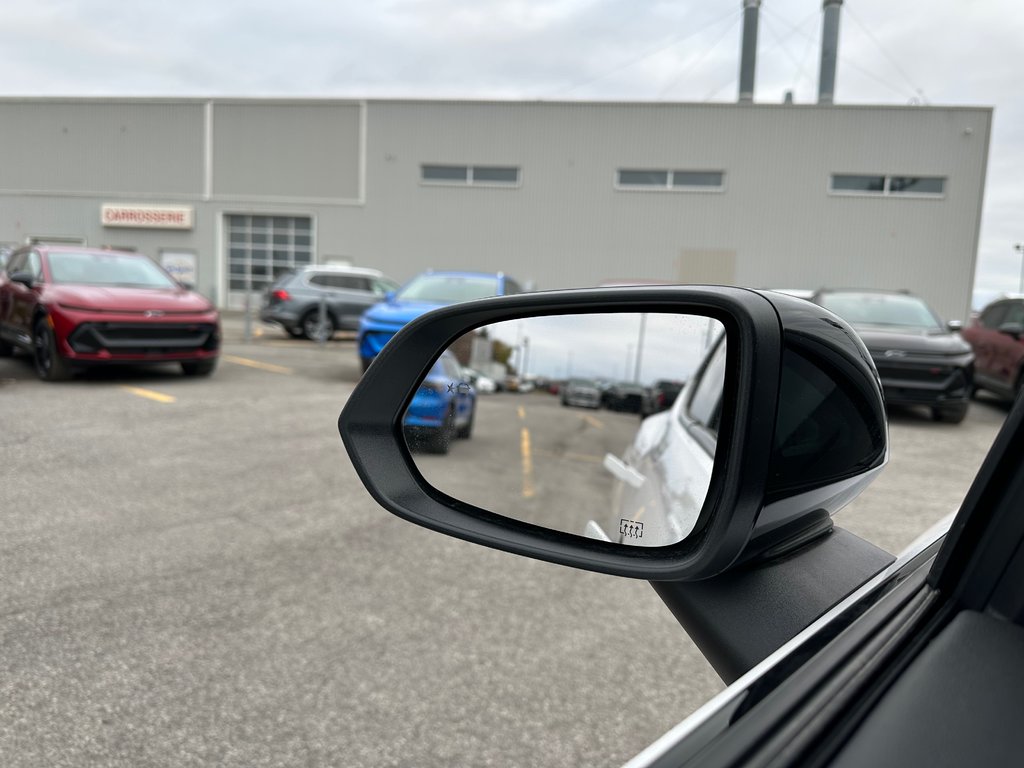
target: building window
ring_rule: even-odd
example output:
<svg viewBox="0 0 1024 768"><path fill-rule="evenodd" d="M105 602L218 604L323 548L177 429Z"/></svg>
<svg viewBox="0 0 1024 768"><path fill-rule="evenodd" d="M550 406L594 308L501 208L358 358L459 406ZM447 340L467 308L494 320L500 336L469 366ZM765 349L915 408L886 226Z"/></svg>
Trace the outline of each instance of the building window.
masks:
<svg viewBox="0 0 1024 768"><path fill-rule="evenodd" d="M836 193L879 195L939 196L944 195L945 177L922 177L878 175L832 174L830 180L830 191Z"/></svg>
<svg viewBox="0 0 1024 768"><path fill-rule="evenodd" d="M520 168L515 166L447 165L431 165L423 164L421 168L421 178L424 183L487 186L513 186L519 184L520 176Z"/></svg>
<svg viewBox="0 0 1024 768"><path fill-rule="evenodd" d="M284 272L313 262L312 221L310 217L295 217L236 215L225 215L228 254L229 288L233 291L244 291L248 283L253 292L261 292Z"/></svg>
<svg viewBox="0 0 1024 768"><path fill-rule="evenodd" d="M619 169L617 173L617 186L627 189L672 190L695 190L699 191L718 190L723 189L724 171L669 170L651 169Z"/></svg>

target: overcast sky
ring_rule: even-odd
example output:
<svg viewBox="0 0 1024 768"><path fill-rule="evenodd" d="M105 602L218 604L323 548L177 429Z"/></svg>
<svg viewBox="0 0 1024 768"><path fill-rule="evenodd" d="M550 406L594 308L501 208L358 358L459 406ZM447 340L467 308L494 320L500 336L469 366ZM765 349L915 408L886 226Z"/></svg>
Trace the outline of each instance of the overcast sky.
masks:
<svg viewBox="0 0 1024 768"><path fill-rule="evenodd" d="M163 3L152 0L0 0L0 95L57 96L231 96L448 97L570 100L735 101L742 15L741 0L537 0L394 0L378 2L331 0L177 0ZM1012 246L1024 240L1024 5L1012 0L932 0L912 3L887 0L846 0L842 9L836 101L840 103L967 105L996 108L975 289L980 297L1017 289L1022 259ZM778 102L789 89L799 104L816 100L822 0L763 0L755 101Z"/></svg>

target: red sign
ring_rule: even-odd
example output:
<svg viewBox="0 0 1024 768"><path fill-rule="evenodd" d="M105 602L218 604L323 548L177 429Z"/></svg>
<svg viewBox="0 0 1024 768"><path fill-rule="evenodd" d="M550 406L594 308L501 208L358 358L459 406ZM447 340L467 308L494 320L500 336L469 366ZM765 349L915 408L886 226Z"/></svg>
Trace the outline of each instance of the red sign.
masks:
<svg viewBox="0 0 1024 768"><path fill-rule="evenodd" d="M193 229L193 206L162 206L103 204L101 208L101 224L106 227L154 228L164 229Z"/></svg>

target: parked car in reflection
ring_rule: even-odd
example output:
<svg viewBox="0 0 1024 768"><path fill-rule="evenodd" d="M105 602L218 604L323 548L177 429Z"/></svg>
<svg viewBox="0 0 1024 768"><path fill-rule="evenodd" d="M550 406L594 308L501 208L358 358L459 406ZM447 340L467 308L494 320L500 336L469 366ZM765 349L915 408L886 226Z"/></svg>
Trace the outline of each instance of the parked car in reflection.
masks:
<svg viewBox="0 0 1024 768"><path fill-rule="evenodd" d="M471 437L475 420L476 400L476 391L463 372L455 356L449 352L445 352L438 359L417 389L404 417L403 425L407 443L411 450L422 450L430 453L447 454L454 438L467 439Z"/></svg>
<svg viewBox="0 0 1024 768"><path fill-rule="evenodd" d="M491 394L498 391L497 383L490 377L470 367L463 367L463 372L464 376L474 387L479 394Z"/></svg>
<svg viewBox="0 0 1024 768"><path fill-rule="evenodd" d="M935 420L959 423L965 418L974 377L975 354L958 333L959 323L944 324L923 299L904 291L822 289L814 293L812 300L837 314L851 324L870 351L882 383L886 405L919 405L929 407Z"/></svg>
<svg viewBox="0 0 1024 768"><path fill-rule="evenodd" d="M975 355L974 384L975 389L984 389L1005 398L1015 398L1024 385L1024 298L1017 297L998 300L989 304L962 332L963 337L970 345Z"/></svg>
<svg viewBox="0 0 1024 768"><path fill-rule="evenodd" d="M219 313L205 297L182 286L156 263L143 254L71 246L54 246L39 244L15 250L0 278L0 355L9 355L18 347L32 355L38 377L49 382L70 378L77 369L115 364L178 363L185 375L208 375L216 368L220 347Z"/></svg>
<svg viewBox="0 0 1024 768"><path fill-rule="evenodd" d="M596 409L600 407L602 394L597 382L583 378L571 378L560 387L561 405L566 406L586 407Z"/></svg>
<svg viewBox="0 0 1024 768"><path fill-rule="evenodd" d="M645 387L633 382L617 382L611 386L604 392L602 405L609 410L618 412L637 413L641 412L643 401L646 395Z"/></svg>
<svg viewBox="0 0 1024 768"><path fill-rule="evenodd" d="M520 293L522 289L516 281L503 273L485 273L454 271L428 271L417 276L393 294L389 294L384 301L366 311L358 324L357 347L363 372L388 341L406 324L424 313L442 306L482 298Z"/></svg>
<svg viewBox="0 0 1024 768"><path fill-rule="evenodd" d="M361 316L370 307L384 299L387 293L397 289L398 284L377 270L346 266L319 265L303 267L285 272L265 291L259 316L263 322L280 325L291 337L312 339L329 338L337 330L355 331L358 327ZM320 311L321 302L325 304L325 315L321 320Z"/></svg>
<svg viewBox="0 0 1024 768"><path fill-rule="evenodd" d="M641 405L640 414L642 418L671 408L686 383L678 380L660 379L645 391Z"/></svg>
<svg viewBox="0 0 1024 768"><path fill-rule="evenodd" d="M670 409L653 415L643 421L632 443L620 458L608 453L602 464L617 480L612 502L612 520L594 521L588 528L587 534L626 544L637 523L643 523L644 538L649 546L674 543L685 539L695 526L708 491L717 443L726 368L726 339L724 333L713 345ZM633 521L633 527L620 527L620 520Z"/></svg>

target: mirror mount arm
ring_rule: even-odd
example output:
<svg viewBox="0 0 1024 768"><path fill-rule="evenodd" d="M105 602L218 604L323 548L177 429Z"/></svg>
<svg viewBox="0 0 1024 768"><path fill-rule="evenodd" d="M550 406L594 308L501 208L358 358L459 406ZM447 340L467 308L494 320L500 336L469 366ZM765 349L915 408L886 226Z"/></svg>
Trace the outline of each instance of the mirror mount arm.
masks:
<svg viewBox="0 0 1024 768"><path fill-rule="evenodd" d="M774 652L826 611L894 561L893 555L838 527L815 538L795 552L791 550L772 560L756 558L746 564L705 580L690 582L650 582L655 590L722 679L729 684Z"/></svg>

